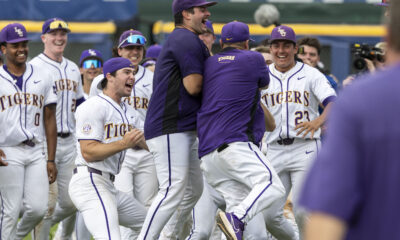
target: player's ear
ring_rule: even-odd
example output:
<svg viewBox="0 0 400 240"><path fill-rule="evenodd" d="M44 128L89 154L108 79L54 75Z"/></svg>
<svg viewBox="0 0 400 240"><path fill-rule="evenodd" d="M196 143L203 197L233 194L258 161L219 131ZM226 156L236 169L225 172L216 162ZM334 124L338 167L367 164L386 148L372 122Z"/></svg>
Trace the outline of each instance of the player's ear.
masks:
<svg viewBox="0 0 400 240"><path fill-rule="evenodd" d="M189 14L190 16L190 12L186 10L183 10L182 13L183 18L187 20L191 19L190 18Z"/></svg>
<svg viewBox="0 0 400 240"><path fill-rule="evenodd" d="M1 44L0 47L0 49L3 55L7 54L6 53L6 48L5 44Z"/></svg>
<svg viewBox="0 0 400 240"><path fill-rule="evenodd" d="M45 35L47 34L42 34L41 37L42 42L45 43L46 37Z"/></svg>

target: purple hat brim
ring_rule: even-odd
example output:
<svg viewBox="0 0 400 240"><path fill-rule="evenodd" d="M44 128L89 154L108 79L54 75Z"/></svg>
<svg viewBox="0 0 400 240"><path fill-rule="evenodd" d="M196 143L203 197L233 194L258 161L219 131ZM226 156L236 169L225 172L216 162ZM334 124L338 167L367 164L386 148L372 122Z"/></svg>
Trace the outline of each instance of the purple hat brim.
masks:
<svg viewBox="0 0 400 240"><path fill-rule="evenodd" d="M212 2L205 2L201 4L192 6L195 7L202 7L207 6L208 7L213 6L217 4L217 2L210 1Z"/></svg>
<svg viewBox="0 0 400 240"><path fill-rule="evenodd" d="M286 41L291 42L295 44L298 44L294 41L289 39L283 38L276 38L272 40L269 41L272 43L276 41Z"/></svg>
<svg viewBox="0 0 400 240"><path fill-rule="evenodd" d="M7 43L16 43L25 41L29 41L29 39L27 38L20 38L12 40L8 41L4 41Z"/></svg>
<svg viewBox="0 0 400 240"><path fill-rule="evenodd" d="M387 7L390 5L387 3L376 3L375 5L379 6L383 6Z"/></svg>
<svg viewBox="0 0 400 240"><path fill-rule="evenodd" d="M118 48L122 48L130 46L146 46L144 44L132 43L124 43Z"/></svg>

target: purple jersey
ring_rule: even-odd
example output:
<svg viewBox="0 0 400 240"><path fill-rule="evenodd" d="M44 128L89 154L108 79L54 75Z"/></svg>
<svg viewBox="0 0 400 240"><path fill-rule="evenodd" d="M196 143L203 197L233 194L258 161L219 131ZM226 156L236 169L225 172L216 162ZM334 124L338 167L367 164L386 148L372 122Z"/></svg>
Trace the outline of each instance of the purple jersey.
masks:
<svg viewBox="0 0 400 240"><path fill-rule="evenodd" d="M200 107L200 97L191 96L184 87L183 82L183 78L191 74L203 74L204 62L209 56L207 48L197 35L190 31L184 28L175 28L164 44L156 65L153 84L153 94L149 104L144 128L146 140L165 134L196 130L196 118L197 112Z"/></svg>
<svg viewBox="0 0 400 240"><path fill-rule="evenodd" d="M306 181L299 203L312 211L322 212L336 217L346 222L348 229L346 239L400 239L399 217L400 207L400 194L398 187L400 180L400 125L400 112L392 107L400 105L400 96L397 91L400 87L400 82L398 78L400 74L400 65L376 74L365 77L353 85L344 90L333 107L328 124L328 130L326 141Z"/></svg>
<svg viewBox="0 0 400 240"><path fill-rule="evenodd" d="M225 48L222 52L207 59L205 66L205 70L203 84L203 100L198 116L199 157L201 157L217 148L223 144L239 141L259 143L265 130L264 117L263 111L260 105L260 93L259 88L266 87L269 83L269 76L267 68L262 55L256 52L231 48Z"/></svg>

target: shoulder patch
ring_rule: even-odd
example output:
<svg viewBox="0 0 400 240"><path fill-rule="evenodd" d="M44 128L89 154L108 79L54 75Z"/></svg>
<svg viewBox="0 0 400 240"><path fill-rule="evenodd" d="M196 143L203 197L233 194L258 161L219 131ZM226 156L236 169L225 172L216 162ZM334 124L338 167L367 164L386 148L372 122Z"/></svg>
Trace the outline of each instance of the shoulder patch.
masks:
<svg viewBox="0 0 400 240"><path fill-rule="evenodd" d="M83 125L82 129L82 133L87 135L91 133L92 129L91 125L88 123L87 123Z"/></svg>

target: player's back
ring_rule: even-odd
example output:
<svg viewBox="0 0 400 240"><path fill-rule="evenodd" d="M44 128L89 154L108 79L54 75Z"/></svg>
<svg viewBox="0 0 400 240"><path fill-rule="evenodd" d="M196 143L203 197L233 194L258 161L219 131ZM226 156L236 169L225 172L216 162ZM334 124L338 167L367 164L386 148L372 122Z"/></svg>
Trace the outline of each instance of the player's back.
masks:
<svg viewBox="0 0 400 240"><path fill-rule="evenodd" d="M197 126L199 139L199 154L201 156L211 151L223 143L228 143L236 141L249 141L257 144L261 139L262 135L265 130L263 114L259 104L260 96L259 88L267 86L269 81L269 77L267 68L261 54L245 50L240 50L232 48L226 48L224 51L209 58L205 64L205 70L203 84L202 105L198 114L198 122Z"/></svg>

